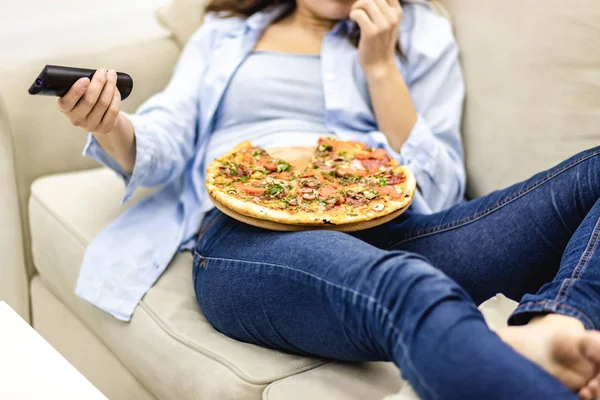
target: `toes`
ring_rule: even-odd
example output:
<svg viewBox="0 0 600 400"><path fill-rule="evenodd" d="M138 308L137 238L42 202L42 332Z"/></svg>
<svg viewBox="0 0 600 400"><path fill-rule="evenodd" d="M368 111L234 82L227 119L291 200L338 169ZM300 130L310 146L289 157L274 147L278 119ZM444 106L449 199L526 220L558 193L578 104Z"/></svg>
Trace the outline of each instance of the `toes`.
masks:
<svg viewBox="0 0 600 400"><path fill-rule="evenodd" d="M588 387L585 387L579 391L578 395L581 400L595 400L591 391Z"/></svg>
<svg viewBox="0 0 600 400"><path fill-rule="evenodd" d="M581 348L584 355L587 359L595 364L597 368L600 368L600 333L596 332L587 332L583 338L581 342Z"/></svg>
<svg viewBox="0 0 600 400"><path fill-rule="evenodd" d="M586 386L586 388L588 388L592 394L593 398L595 399L600 397L600 377L597 376L589 382Z"/></svg>

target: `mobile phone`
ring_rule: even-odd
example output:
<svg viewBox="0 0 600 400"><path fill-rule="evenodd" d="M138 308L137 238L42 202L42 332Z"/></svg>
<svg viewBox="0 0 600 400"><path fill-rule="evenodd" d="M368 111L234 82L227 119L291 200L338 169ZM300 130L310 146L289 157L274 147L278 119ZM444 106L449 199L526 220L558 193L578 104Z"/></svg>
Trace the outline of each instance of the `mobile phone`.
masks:
<svg viewBox="0 0 600 400"><path fill-rule="evenodd" d="M87 77L91 80L96 70L52 65L46 65L43 69L30 88L28 92L32 95L44 95L61 97L65 95L76 81L82 78ZM117 87L121 95L121 99L124 100L130 95L133 89L133 79L127 73L117 72Z"/></svg>

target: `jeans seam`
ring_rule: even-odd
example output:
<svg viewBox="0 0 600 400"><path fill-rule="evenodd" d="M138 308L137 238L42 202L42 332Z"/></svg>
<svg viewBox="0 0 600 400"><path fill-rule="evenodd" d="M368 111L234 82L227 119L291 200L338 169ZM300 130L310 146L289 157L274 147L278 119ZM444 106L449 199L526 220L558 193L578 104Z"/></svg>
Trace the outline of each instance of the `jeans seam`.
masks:
<svg viewBox="0 0 600 400"><path fill-rule="evenodd" d="M200 229L199 233L197 234L200 236L207 232L210 227L220 218L225 214L221 212L219 214L210 221L208 225Z"/></svg>
<svg viewBox="0 0 600 400"><path fill-rule="evenodd" d="M431 227L413 234L409 234L393 245L388 247L389 250L401 244L424 237L447 231L464 226L482 218L500 209L527 194L575 166L600 154L599 150L572 161L556 171L511 195L501 200L484 210L467 217L452 222Z"/></svg>
<svg viewBox="0 0 600 400"><path fill-rule="evenodd" d="M420 375L415 369L414 365L410 359L407 347L402 340L402 336L399 331L392 322L390 317L391 311L383 305L375 298L352 288L332 282L317 275L288 266L284 265L269 263L244 260L215 257L208 257L200 255L200 257L210 260L214 260L238 262L259 265L269 266L289 270L315 279L323 283L360 297L374 304L376 308L380 309L383 313L384 318L387 320L387 326L397 335L399 344L409 367L417 378L424 389L428 391L435 398L440 398L426 383Z"/></svg>
<svg viewBox="0 0 600 400"><path fill-rule="evenodd" d="M595 328L595 325L589 317L584 313L578 309L574 307L555 300L540 300L538 301L528 302L520 304L515 310L512 314L517 314L521 312L531 312L537 310L528 310L527 307L534 307L536 308L540 306L544 309L549 305L551 305L555 308L563 308L575 314L579 317L587 322L590 327Z"/></svg>
<svg viewBox="0 0 600 400"><path fill-rule="evenodd" d="M567 279L561 287L559 293L557 294L556 301L564 301L576 280L580 279L586 268L598 244L600 237L600 218L599 218L593 230L585 250L581 256L576 267L573 271L570 279Z"/></svg>

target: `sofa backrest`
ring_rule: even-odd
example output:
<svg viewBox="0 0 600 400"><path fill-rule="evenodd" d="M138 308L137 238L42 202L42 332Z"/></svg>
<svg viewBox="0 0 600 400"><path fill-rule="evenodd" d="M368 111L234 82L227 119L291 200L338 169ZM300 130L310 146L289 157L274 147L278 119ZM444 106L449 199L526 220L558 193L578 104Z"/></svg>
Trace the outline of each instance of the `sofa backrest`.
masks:
<svg viewBox="0 0 600 400"><path fill-rule="evenodd" d="M463 130L470 196L479 196L526 178L584 149L600 145L600 3L596 0L579 0L575 2L560 0L442 0L453 16L457 38L462 50L462 58L467 87L467 97Z"/></svg>
<svg viewBox="0 0 600 400"><path fill-rule="evenodd" d="M600 6L597 0L579 0L576 4L563 0L441 0L441 4L449 10L462 51L462 59L467 86L467 97L463 130L470 197L477 197L521 180L566 158L581 150L600 144ZM158 12L159 18L175 35L182 45L201 22L203 6L207 0L175 0ZM434 9L439 10L439 1L434 1Z"/></svg>

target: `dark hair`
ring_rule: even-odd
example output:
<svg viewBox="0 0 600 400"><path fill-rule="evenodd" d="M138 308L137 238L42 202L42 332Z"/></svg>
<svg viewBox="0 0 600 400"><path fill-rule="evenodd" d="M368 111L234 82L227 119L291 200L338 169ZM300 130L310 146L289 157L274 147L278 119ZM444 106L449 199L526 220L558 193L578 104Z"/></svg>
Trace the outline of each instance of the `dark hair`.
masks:
<svg viewBox="0 0 600 400"><path fill-rule="evenodd" d="M294 6L290 8L290 14L294 9L296 4L296 0L211 0L207 6L205 11L218 13L224 17L234 17L232 16L248 17L257 12L261 11L270 6L277 5L283 5L288 4ZM360 30L357 25L353 31L349 33L349 40L356 46L358 45L360 38ZM398 54L403 55L399 42L397 45ZM399 0L401 5L405 4L407 0ZM282 18L288 15L287 14L282 16Z"/></svg>

